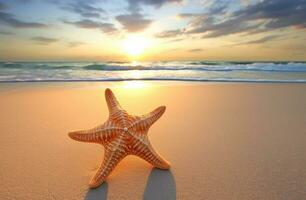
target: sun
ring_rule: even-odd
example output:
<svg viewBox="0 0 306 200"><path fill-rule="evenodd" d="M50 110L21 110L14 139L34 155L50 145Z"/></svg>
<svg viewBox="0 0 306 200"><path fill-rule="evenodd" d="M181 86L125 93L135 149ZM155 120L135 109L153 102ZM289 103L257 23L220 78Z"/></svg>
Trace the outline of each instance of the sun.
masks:
<svg viewBox="0 0 306 200"><path fill-rule="evenodd" d="M149 47L150 43L149 39L142 36L136 35L132 35L130 36L129 36L123 41L122 46L123 50L128 56L133 57L138 57L144 54L145 50Z"/></svg>

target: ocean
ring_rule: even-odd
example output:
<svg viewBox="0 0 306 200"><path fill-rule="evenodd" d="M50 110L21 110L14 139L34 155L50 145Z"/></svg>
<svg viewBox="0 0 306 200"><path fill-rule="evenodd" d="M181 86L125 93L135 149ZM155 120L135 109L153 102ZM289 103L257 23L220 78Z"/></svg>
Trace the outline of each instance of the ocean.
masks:
<svg viewBox="0 0 306 200"><path fill-rule="evenodd" d="M186 61L178 61L176 62L0 62L0 82L28 82L51 81L114 81L137 80L165 80L188 81L209 81L234 82L306 82L306 62L242 62Z"/></svg>

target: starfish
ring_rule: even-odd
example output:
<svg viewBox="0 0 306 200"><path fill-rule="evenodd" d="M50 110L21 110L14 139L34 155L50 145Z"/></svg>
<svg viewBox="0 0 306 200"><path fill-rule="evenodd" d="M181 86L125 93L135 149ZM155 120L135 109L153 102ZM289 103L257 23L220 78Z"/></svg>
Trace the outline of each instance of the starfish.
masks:
<svg viewBox="0 0 306 200"><path fill-rule="evenodd" d="M169 169L171 164L156 152L150 143L147 135L150 126L162 116L166 108L165 106L160 106L153 111L146 115L140 116L134 116L130 115L124 110L121 107L113 93L110 89L105 89L105 96L109 112L109 118L105 123L94 128L87 130L77 131L68 133L69 137L77 141L102 144L105 148L104 159L96 173L91 179L89 183L89 188L95 188L102 184L120 161L128 155L135 155L143 159L151 164L155 167L162 169Z"/></svg>

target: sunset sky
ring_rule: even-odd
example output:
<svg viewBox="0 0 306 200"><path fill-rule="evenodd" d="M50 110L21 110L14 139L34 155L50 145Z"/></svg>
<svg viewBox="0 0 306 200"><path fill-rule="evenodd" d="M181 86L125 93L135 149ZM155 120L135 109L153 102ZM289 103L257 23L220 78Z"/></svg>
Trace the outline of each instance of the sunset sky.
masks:
<svg viewBox="0 0 306 200"><path fill-rule="evenodd" d="M89 61L129 61L133 60L148 61L175 60L306 60L306 0L85 0L0 0L0 60L9 61Z"/></svg>

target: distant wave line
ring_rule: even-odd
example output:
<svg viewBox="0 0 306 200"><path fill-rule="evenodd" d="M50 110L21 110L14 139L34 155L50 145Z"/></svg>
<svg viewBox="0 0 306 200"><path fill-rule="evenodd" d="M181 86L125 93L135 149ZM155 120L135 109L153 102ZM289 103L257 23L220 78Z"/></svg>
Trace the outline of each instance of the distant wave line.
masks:
<svg viewBox="0 0 306 200"><path fill-rule="evenodd" d="M73 66L67 65L57 66L53 66L42 64L30 65L32 64L6 63L0 64L0 68L10 70L19 69L42 70L85 70L108 71L127 71L138 70L143 71L141 70L152 71L187 71L185 70L193 71L214 71L218 72L218 71L222 72L231 71L250 71L283 72L306 72L306 63L295 63L290 66L289 64L284 65L278 64L264 63L252 63L254 64L239 66L241 65L219 65L209 66L189 65L173 66L175 65L169 66L161 66L157 65L149 66L143 66L139 65L135 66L125 65L96 64L80 66ZM298 64L298 66L294 66Z"/></svg>
<svg viewBox="0 0 306 200"><path fill-rule="evenodd" d="M38 79L12 80L0 80L0 83L8 83L29 82L112 82L133 81L180 81L185 82L183 81L190 82L237 82L264 83L306 83L306 80L276 80L260 79L204 79L200 78L196 79L190 78L138 78L140 79L132 78L107 78L103 79L44 79L36 80Z"/></svg>

